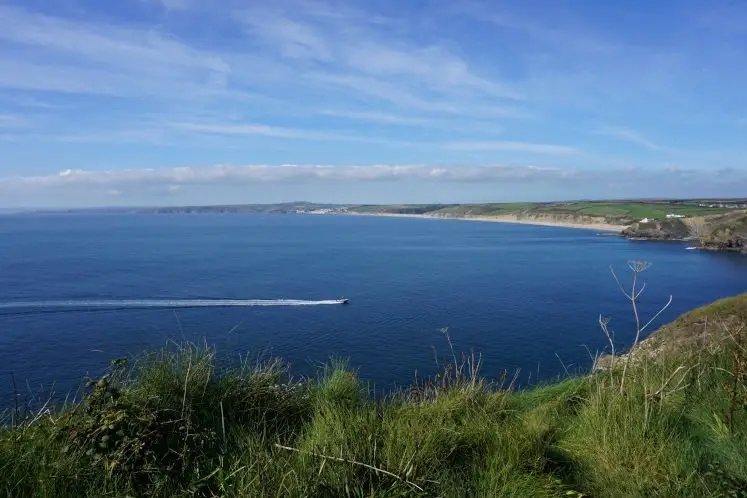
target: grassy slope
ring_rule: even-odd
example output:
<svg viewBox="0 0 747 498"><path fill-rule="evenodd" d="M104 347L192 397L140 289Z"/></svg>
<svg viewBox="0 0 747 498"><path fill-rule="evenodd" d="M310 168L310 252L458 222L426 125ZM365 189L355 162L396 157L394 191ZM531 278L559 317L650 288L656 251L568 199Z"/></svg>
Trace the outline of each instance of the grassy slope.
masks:
<svg viewBox="0 0 747 498"><path fill-rule="evenodd" d="M452 361L441 376L383 400L372 400L365 387L343 363L332 364L317 380L291 381L280 364L248 365L238 371L218 373L212 351L190 347L143 357L132 371L117 362L109 375L90 386L86 402L58 413L40 413L37 419L0 431L0 494L7 496L390 496L581 496L610 497L647 496L743 496L747 483L747 394L745 372L747 353L737 345L746 316L746 295L688 313L655 336L700 337L702 321L727 324L731 333L712 334L707 344L635 363L621 392L618 369L514 393L508 382L493 384L473 374L467 363Z"/></svg>
<svg viewBox="0 0 747 498"><path fill-rule="evenodd" d="M556 215L598 217L613 223L627 224L645 218L664 219L667 214L672 213L688 216L698 216L718 214L728 212L728 209L698 207L698 201L644 202L607 201L603 202L538 203L473 204L441 205L443 204L422 205L358 206L351 211L370 213L377 212L408 214L422 214L464 216L493 216L510 214L531 215Z"/></svg>
<svg viewBox="0 0 747 498"><path fill-rule="evenodd" d="M682 315L673 322L662 327L649 337L644 344L644 351L654 351L656 355L667 354L679 356L697 351L705 341L721 343L729 339L728 334L738 331L740 324L747 324L747 293L739 296L720 300Z"/></svg>

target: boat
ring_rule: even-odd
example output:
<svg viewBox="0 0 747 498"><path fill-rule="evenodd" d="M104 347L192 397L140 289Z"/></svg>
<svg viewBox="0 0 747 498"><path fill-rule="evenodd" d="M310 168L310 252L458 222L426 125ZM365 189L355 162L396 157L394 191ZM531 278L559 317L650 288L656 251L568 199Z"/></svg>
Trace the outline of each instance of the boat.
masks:
<svg viewBox="0 0 747 498"><path fill-rule="evenodd" d="M341 304L345 305L349 304L349 299L345 298L343 298L340 300Z"/></svg>

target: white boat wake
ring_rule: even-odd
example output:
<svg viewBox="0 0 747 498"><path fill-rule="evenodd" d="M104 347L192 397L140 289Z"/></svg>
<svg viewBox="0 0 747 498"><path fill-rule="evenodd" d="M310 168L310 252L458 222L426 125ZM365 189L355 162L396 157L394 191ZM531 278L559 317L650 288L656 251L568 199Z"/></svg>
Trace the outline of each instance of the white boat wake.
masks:
<svg viewBox="0 0 747 498"><path fill-rule="evenodd" d="M282 306L290 307L305 306L336 305L345 304L345 300L320 300L316 301L283 299L271 300L225 299L116 299L94 300L85 299L79 300L49 300L6 302L0 302L0 309L46 309L53 308L76 309L107 308L189 308L212 307L259 307Z"/></svg>

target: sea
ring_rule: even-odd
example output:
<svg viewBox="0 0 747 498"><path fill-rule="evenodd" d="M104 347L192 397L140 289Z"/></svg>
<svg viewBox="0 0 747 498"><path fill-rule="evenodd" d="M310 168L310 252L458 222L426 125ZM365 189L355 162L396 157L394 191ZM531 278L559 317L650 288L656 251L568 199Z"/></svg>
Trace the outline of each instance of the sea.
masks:
<svg viewBox="0 0 747 498"><path fill-rule="evenodd" d="M445 330L457 355L473 353L482 359L482 374L492 379L515 375L522 387L588 371L594 356L608 345L598 323L601 315L609 319L619 349L630 344L635 333L631 307L609 272L612 266L624 286L630 283L629 261L648 261L652 266L639 277L647 284L639 304L644 316L652 315L673 296L671 306L652 324L650 331L687 311L721 298L747 292L747 256L686 250L687 243L631 241L589 230L457 220L326 215L190 214L23 214L0 216L0 407L9 405L14 394L35 400L51 394L57 399L76 392L85 376L99 376L113 358L131 357L184 342L213 346L222 366L279 357L290 363L294 376L316 376L330 359L345 359L372 390L393 390L435 373L440 363L452 357Z"/></svg>

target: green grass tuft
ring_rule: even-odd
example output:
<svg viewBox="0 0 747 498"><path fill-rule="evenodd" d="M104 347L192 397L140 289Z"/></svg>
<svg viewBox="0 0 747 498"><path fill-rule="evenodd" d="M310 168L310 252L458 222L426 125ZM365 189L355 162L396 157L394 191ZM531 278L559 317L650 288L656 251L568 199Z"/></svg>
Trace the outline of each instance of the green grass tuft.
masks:
<svg viewBox="0 0 747 498"><path fill-rule="evenodd" d="M693 354L668 354L633 362L622 385L619 368L515 392L509 378L491 382L479 376L480 358L453 356L440 375L377 400L344 361L333 361L321 368L318 378L295 380L281 361L244 363L235 369L219 368L213 349L184 345L145 355L131 363L116 359L107 375L88 383L82 402L57 410L14 414L0 433L0 495L18 497L223 496L227 497L380 496L502 496L512 497L745 496L747 469L747 331L743 326L743 297L691 312L661 331L698 332L705 319L729 328L728 333L714 334Z"/></svg>

